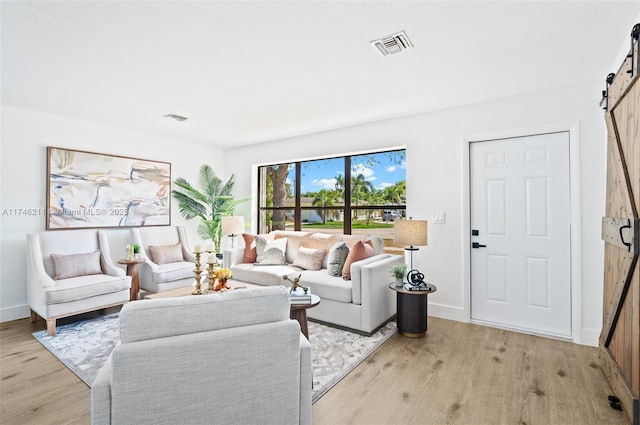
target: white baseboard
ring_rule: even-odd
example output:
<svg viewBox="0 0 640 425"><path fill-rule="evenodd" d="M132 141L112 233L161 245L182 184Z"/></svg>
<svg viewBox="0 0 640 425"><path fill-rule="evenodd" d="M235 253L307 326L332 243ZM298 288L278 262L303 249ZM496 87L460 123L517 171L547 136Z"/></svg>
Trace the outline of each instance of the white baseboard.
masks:
<svg viewBox="0 0 640 425"><path fill-rule="evenodd" d="M581 335L581 341L577 342L583 345L585 345L597 347L599 344L599 338L602 330L594 329L584 329L583 327Z"/></svg>
<svg viewBox="0 0 640 425"><path fill-rule="evenodd" d="M6 322L21 319L26 317L30 317L29 305L21 305L17 306L7 307L0 309L0 322Z"/></svg>
<svg viewBox="0 0 640 425"><path fill-rule="evenodd" d="M430 316L467 323L470 321L465 310L461 307L431 303L428 304L428 315ZM599 339L601 331L598 329L582 329L581 333L578 338L572 338L574 339L563 337L558 339L571 341L578 344L597 347L599 343ZM482 323L477 323L486 326L492 326Z"/></svg>
<svg viewBox="0 0 640 425"><path fill-rule="evenodd" d="M458 321L463 322L469 322L467 315L465 311L462 307L458 307L452 306L433 303L428 303L428 315L445 319Z"/></svg>

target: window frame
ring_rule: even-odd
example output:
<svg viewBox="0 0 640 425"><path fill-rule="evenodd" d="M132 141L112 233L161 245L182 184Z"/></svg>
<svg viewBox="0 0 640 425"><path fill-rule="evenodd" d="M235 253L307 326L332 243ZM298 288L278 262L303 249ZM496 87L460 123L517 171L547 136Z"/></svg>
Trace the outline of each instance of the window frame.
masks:
<svg viewBox="0 0 640 425"><path fill-rule="evenodd" d="M359 205L357 206L352 205L351 198L351 194L352 158L364 155L373 155L404 151L406 158L406 148L392 149L357 154L336 156L295 161L287 162L280 162L258 166L257 179L258 177L257 228L257 233L267 233L270 229L263 229L262 212L282 210L287 211L294 211L294 230L298 231L302 230L302 211L343 211L343 233L348 235L352 234L352 216L353 210L402 210L406 212L406 198L404 204ZM327 207L311 206L301 206L301 186L302 164L323 159L344 159L344 178L345 182L344 197L344 205L340 205ZM293 165L295 177L294 206L273 207L269 207L261 205L263 201L263 176L265 167L277 166L281 166L286 164L288 168Z"/></svg>

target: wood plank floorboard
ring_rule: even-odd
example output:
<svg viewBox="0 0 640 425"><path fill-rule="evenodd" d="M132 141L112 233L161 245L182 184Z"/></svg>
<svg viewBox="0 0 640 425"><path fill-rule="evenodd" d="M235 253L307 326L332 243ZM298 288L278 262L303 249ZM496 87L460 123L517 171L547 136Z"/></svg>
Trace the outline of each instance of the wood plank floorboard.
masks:
<svg viewBox="0 0 640 425"><path fill-rule="evenodd" d="M610 425L626 424L624 414L608 407L607 396L612 392L599 365L596 348L431 317L426 338L413 339L395 335L312 406L314 425L365 424L513 424L528 425L543 424ZM31 332L47 328L43 320L31 325L28 318L0 324L0 423L9 425L90 424L90 389L31 336Z"/></svg>
<svg viewBox="0 0 640 425"><path fill-rule="evenodd" d="M429 329L426 338L412 339L396 334L363 363L313 405L313 423L317 425L350 424L458 424L581 425L626 424L624 414L609 407L607 397L612 392L599 363L597 348L482 326L429 317Z"/></svg>

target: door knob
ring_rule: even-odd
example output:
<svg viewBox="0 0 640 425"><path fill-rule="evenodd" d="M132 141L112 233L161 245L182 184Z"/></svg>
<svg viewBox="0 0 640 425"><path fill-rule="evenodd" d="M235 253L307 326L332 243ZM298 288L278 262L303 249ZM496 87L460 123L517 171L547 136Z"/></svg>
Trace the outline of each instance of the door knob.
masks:
<svg viewBox="0 0 640 425"><path fill-rule="evenodd" d="M477 242L473 242L472 244L472 248L476 249L477 248L484 248L487 246L482 244L481 244Z"/></svg>

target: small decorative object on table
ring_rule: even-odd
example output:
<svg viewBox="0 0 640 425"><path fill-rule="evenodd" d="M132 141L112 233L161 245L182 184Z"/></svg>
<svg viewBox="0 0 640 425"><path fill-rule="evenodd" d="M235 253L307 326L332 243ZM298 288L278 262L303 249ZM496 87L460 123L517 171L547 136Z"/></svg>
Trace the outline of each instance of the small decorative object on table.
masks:
<svg viewBox="0 0 640 425"><path fill-rule="evenodd" d="M291 279L286 275L283 276L282 279L285 280L292 282L292 285L290 289L290 294L292 294L299 288L303 289L306 295L309 290L309 288L301 285L299 283L301 277L300 273L298 276L292 279Z"/></svg>
<svg viewBox="0 0 640 425"><path fill-rule="evenodd" d="M391 269L391 274L395 279L396 286L403 286L404 280L404 278L407 273L407 269L406 264L395 264Z"/></svg>
<svg viewBox="0 0 640 425"><path fill-rule="evenodd" d="M311 304L312 300L310 288L299 284L301 273L296 278L291 279L286 275L283 276L283 280L287 280L293 283L290 289L290 300L291 304Z"/></svg>
<svg viewBox="0 0 640 425"><path fill-rule="evenodd" d="M427 284L424 280L424 274L415 269L408 272L407 275L407 283L404 284L404 288L411 291L424 291L428 290L427 288Z"/></svg>
<svg viewBox="0 0 640 425"><path fill-rule="evenodd" d="M220 268L214 272L217 280L217 283L214 288L215 291L229 290L230 288L228 285L227 280L233 276L231 269L227 268Z"/></svg>
<svg viewBox="0 0 640 425"><path fill-rule="evenodd" d="M134 258L139 258L140 249L141 249L140 245L136 243L134 243L132 247L133 255Z"/></svg>
<svg viewBox="0 0 640 425"><path fill-rule="evenodd" d="M127 257L128 259L132 259L134 258L134 254L133 245L129 244L126 245Z"/></svg>
<svg viewBox="0 0 640 425"><path fill-rule="evenodd" d="M195 245L194 252L196 260L194 272L195 278L195 284L196 288L192 293L192 295L202 295L201 286L201 277L202 273L201 262L201 249L199 245Z"/></svg>

